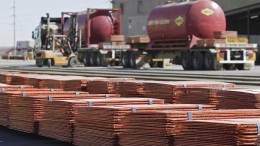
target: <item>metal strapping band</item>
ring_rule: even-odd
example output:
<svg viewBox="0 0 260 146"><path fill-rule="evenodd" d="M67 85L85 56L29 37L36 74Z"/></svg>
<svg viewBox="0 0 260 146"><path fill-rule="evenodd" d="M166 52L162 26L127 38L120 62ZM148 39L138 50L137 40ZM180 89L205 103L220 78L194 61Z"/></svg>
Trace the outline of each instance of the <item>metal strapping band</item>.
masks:
<svg viewBox="0 0 260 146"><path fill-rule="evenodd" d="M48 101L53 101L53 97L52 96L48 96Z"/></svg>
<svg viewBox="0 0 260 146"><path fill-rule="evenodd" d="M151 99L148 100L148 105L152 105L153 104L153 100Z"/></svg>
<svg viewBox="0 0 260 146"><path fill-rule="evenodd" d="M88 106L91 107L92 107L93 103L90 101L88 101Z"/></svg>
<svg viewBox="0 0 260 146"><path fill-rule="evenodd" d="M198 109L200 112L203 108L202 105L198 105Z"/></svg>
<svg viewBox="0 0 260 146"><path fill-rule="evenodd" d="M3 93L7 92L6 91L5 88L2 88L1 91Z"/></svg>
<svg viewBox="0 0 260 146"><path fill-rule="evenodd" d="M22 96L25 97L26 95L25 91L24 93L23 91Z"/></svg>
<svg viewBox="0 0 260 146"><path fill-rule="evenodd" d="M132 110L133 113L136 113L136 109L137 111L136 107L133 107Z"/></svg>
<svg viewBox="0 0 260 146"><path fill-rule="evenodd" d="M188 120L192 120L193 118L193 116L192 112L188 112L187 115L188 113Z"/></svg>

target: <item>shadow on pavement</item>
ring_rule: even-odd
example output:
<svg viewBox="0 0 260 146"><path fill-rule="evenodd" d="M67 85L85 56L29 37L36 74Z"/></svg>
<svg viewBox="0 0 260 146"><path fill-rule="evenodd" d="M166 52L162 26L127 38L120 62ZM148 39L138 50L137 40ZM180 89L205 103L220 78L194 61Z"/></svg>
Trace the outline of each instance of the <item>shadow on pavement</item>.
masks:
<svg viewBox="0 0 260 146"><path fill-rule="evenodd" d="M56 140L43 137L33 134L28 134L21 132L16 131L0 126L0 146L74 146L72 145L67 143L61 142Z"/></svg>

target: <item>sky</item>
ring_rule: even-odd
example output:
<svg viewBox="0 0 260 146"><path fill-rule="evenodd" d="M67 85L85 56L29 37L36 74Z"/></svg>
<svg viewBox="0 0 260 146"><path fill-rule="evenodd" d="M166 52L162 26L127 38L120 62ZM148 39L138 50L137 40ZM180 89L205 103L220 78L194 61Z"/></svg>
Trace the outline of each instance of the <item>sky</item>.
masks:
<svg viewBox="0 0 260 146"><path fill-rule="evenodd" d="M82 11L88 8L107 8L111 7L110 0L15 0L16 6L16 41L24 41L31 40L31 36L32 32L40 22L41 17L46 15L47 11L51 17L61 17L61 12L66 11ZM14 31L13 22L13 8L14 4L13 0L0 0L0 46L13 46Z"/></svg>

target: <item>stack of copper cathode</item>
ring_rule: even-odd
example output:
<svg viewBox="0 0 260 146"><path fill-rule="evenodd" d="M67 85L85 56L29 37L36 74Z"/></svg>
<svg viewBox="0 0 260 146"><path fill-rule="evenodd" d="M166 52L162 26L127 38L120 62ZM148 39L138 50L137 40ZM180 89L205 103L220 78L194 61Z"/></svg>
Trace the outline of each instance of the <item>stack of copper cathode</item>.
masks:
<svg viewBox="0 0 260 146"><path fill-rule="evenodd" d="M0 75L0 82L6 84L10 84L12 79L12 75L15 73L4 72L1 72Z"/></svg>
<svg viewBox="0 0 260 146"><path fill-rule="evenodd" d="M218 91L218 95L222 97L219 99L218 109L259 109L260 107L260 89L252 89L249 88L245 89L234 89L220 90Z"/></svg>
<svg viewBox="0 0 260 146"><path fill-rule="evenodd" d="M145 97L144 86L144 82L146 81L140 81L137 80L133 81L127 81L117 82L116 85L116 92L123 96L124 97Z"/></svg>
<svg viewBox="0 0 260 146"><path fill-rule="evenodd" d="M191 145L195 146L208 145L230 146L241 145L249 145L253 146L259 145L259 128L260 118L256 118L252 119L248 118L249 119L235 119L213 120L199 120L189 121L183 122L179 124L180 131L178 135L175 136L175 140L174 145L176 146Z"/></svg>
<svg viewBox="0 0 260 146"><path fill-rule="evenodd" d="M223 119L246 118L260 118L260 110L218 110L196 111L169 111L171 110L165 111L157 111L141 112L131 113L127 116L126 121L126 125L123 133L120 140L120 146L135 145L141 145L145 146L156 145L175 145L174 141L175 137L186 127L179 127L178 124L185 121L190 120L204 120Z"/></svg>
<svg viewBox="0 0 260 146"><path fill-rule="evenodd" d="M132 78L113 78L109 79L97 80L91 81L89 82L87 87L87 91L90 93L97 94L95 93L100 94L100 93L102 94L113 93L111 94L116 93L117 89L116 91L116 86L118 82L131 81L135 80Z"/></svg>
<svg viewBox="0 0 260 146"><path fill-rule="evenodd" d="M24 85L18 86L14 85L0 84L0 97L1 95L0 100L0 125L4 126L8 126L9 116L9 111L8 113L9 105L9 99L6 95L5 92L10 91L15 91L19 90L32 89L32 88L33 87Z"/></svg>
<svg viewBox="0 0 260 146"><path fill-rule="evenodd" d="M151 103L158 104L163 104L164 102L163 100L155 99L148 99L142 98L144 99L136 98L112 98L112 96L108 97L110 98L102 99L92 99L70 100L62 100L54 101L46 103L43 114L43 119L40 123L40 128L39 133L40 135L56 139L67 142L72 142L73 134L73 127L75 114L77 114L78 113L76 109L78 107L98 106L111 105L118 105L139 104L147 104Z"/></svg>
<svg viewBox="0 0 260 146"><path fill-rule="evenodd" d="M29 133L37 133L39 128L39 121L41 120L43 109L43 102L48 100L50 98L54 100L59 99L73 99L84 98L83 94L87 96L90 95L84 92L78 92L72 91L68 92L62 91L50 91L46 89L37 90L29 92L24 92L20 95L13 96L9 101L10 102L9 109L10 114L9 117L9 124L10 128Z"/></svg>
<svg viewBox="0 0 260 146"><path fill-rule="evenodd" d="M0 81L4 83L14 84L15 85L0 84L0 125L16 130L28 133L33 133L82 146L87 145L121 146L136 145L149 146L198 145L259 145L258 139L260 118L260 90L253 88L235 88L234 84L218 82L200 81L178 81L174 82L152 81L139 81L132 78L101 78L91 77L61 76L15 73L6 73L2 72L0 75Z"/></svg>
<svg viewBox="0 0 260 146"><path fill-rule="evenodd" d="M185 81L169 82L156 81L152 82L145 82L144 84L144 88L146 96L146 97L153 98L157 98L164 99L166 103L192 103L194 102L202 104L209 104L208 99L205 99L205 96L203 97L194 96L193 93L188 94L188 93L187 91L185 95L185 90L183 91L184 93L182 94L178 94L178 92L182 92L179 88L196 88L198 91L202 89L199 88L214 88L218 89L227 88L231 88L235 86L234 84L225 83L221 82L217 82L203 81L204 82L198 81ZM192 101L187 100L181 101L181 96L178 95L184 95L187 96L188 95L189 97L190 100L192 97ZM202 101L203 103L198 102L198 101Z"/></svg>
<svg viewBox="0 0 260 146"><path fill-rule="evenodd" d="M78 113L75 118L75 125L74 136L73 141L75 145L99 145L114 146L119 145L120 138L120 134L122 134L125 125L125 121L129 113L136 112L154 111L173 110L182 110L186 111L199 110L211 110L215 109L215 106L209 105L181 105L183 104L178 105L152 104L148 105L136 105L114 106L108 106L78 107Z"/></svg>

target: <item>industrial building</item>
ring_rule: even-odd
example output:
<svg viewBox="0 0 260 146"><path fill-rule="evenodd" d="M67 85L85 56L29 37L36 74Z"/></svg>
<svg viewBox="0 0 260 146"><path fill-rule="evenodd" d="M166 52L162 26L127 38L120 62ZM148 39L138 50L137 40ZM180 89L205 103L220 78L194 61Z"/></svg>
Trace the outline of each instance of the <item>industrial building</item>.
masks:
<svg viewBox="0 0 260 146"><path fill-rule="evenodd" d="M260 44L260 4L259 0L214 0L223 8L227 17L227 30L234 30L238 31L240 35L247 36L249 37L251 42ZM113 0L112 2L114 8L122 8L122 24L123 22L122 30L124 34L128 36L135 35L146 35L146 29L147 17L152 9L157 6L163 4L169 0Z"/></svg>

